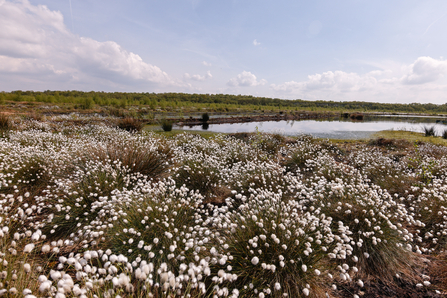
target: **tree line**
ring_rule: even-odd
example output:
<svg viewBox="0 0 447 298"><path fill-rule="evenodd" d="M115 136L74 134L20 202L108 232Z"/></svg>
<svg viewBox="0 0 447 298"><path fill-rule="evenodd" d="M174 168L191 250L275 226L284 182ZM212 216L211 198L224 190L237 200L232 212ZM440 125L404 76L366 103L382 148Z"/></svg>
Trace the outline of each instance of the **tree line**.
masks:
<svg viewBox="0 0 447 298"><path fill-rule="evenodd" d="M248 110L269 108L289 110L325 110L340 111L347 110L351 111L378 112L382 111L387 112L432 113L447 113L447 103L439 104L425 103L427 104L415 103L404 104L352 101L325 101L321 100L313 101L297 99L293 100L287 100L275 98L259 97L248 95L214 94L164 93L153 93L145 92L141 93L117 92L106 92L60 91L24 91L19 90L10 92L0 92L0 105L9 102L34 102L75 104L87 109L92 108L96 105L105 106L124 107L134 105L140 105L147 106L152 109L170 107L190 107L195 105L213 107L237 107Z"/></svg>

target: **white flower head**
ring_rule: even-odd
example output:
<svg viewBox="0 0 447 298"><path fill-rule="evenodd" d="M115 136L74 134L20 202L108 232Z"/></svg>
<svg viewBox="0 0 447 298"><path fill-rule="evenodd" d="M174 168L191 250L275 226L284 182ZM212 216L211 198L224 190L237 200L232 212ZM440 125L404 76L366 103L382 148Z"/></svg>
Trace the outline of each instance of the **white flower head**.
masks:
<svg viewBox="0 0 447 298"><path fill-rule="evenodd" d="M34 249L35 245L32 243L28 244L24 247L24 253L29 253Z"/></svg>
<svg viewBox="0 0 447 298"><path fill-rule="evenodd" d="M255 257L252 258L251 262L253 265L257 265L259 262L259 258L255 256Z"/></svg>

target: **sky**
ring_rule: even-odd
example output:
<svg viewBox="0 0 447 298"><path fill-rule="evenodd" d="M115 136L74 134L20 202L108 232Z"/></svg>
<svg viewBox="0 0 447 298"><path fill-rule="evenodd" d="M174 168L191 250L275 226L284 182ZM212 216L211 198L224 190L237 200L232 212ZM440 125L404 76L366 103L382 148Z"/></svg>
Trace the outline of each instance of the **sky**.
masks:
<svg viewBox="0 0 447 298"><path fill-rule="evenodd" d="M64 90L138 92L172 92L226 94L238 94L287 99L388 102L393 103L447 103L447 16L447 0L374 0L315 0L311 1L291 0L106 0L0 0L0 91L27 90Z"/></svg>

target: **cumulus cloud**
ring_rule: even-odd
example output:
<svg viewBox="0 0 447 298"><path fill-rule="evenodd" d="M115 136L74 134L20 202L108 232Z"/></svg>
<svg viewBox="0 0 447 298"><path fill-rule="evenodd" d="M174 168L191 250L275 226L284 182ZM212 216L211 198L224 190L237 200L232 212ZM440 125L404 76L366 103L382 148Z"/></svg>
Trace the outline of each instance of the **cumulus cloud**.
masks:
<svg viewBox="0 0 447 298"><path fill-rule="evenodd" d="M148 83L164 85L175 84L173 80L158 67L145 62L138 54L127 51L114 41L101 42L72 34L66 27L63 21L63 16L60 12L52 11L43 5L32 5L26 0L10 2L10 1L0 0L0 53L0 76L8 75L8 77L19 75L21 79L45 83L50 76L54 82L60 80L88 84L93 79L98 79L104 82L119 84L143 84ZM4 84L9 83L2 80Z"/></svg>
<svg viewBox="0 0 447 298"><path fill-rule="evenodd" d="M270 87L274 92L274 96L281 96L291 98L338 100L352 100L369 101L392 102L435 102L444 101L447 85L441 79L447 71L447 61L434 59L429 57L419 57L412 64L406 65L400 68L377 70L362 74L353 72L331 71L309 75L306 80L296 81L292 80L279 84L271 84Z"/></svg>
<svg viewBox="0 0 447 298"><path fill-rule="evenodd" d="M210 71L207 71L206 75L192 75L188 73L186 73L183 75L184 79L188 79L196 81L205 81L207 79L212 78L212 75Z"/></svg>
<svg viewBox="0 0 447 298"><path fill-rule="evenodd" d="M205 66L210 67L213 65L211 63L204 61L201 63Z"/></svg>
<svg viewBox="0 0 447 298"><path fill-rule="evenodd" d="M437 80L443 76L447 71L447 61L441 60L437 60L430 57L419 57L414 63L410 65L410 71L406 74L401 79L404 84L424 84L429 82L433 82Z"/></svg>
<svg viewBox="0 0 447 298"><path fill-rule="evenodd" d="M262 44L255 39L253 42L254 47L255 46L260 46L258 45Z"/></svg>
<svg viewBox="0 0 447 298"><path fill-rule="evenodd" d="M258 81L255 75L250 72L244 71L242 73L237 75L236 77L229 80L227 84L229 86L243 86L245 87L250 86L254 86L263 85L267 83L267 81L263 79Z"/></svg>

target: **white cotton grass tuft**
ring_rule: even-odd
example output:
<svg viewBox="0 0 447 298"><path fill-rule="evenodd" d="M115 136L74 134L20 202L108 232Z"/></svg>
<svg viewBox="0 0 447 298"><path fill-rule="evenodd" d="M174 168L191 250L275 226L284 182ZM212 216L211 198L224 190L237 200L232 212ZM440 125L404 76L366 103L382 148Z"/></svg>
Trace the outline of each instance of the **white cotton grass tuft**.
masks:
<svg viewBox="0 0 447 298"><path fill-rule="evenodd" d="M32 243L25 245L25 246L23 250L24 253L31 253L35 246L33 243Z"/></svg>
<svg viewBox="0 0 447 298"><path fill-rule="evenodd" d="M253 257L251 261L251 262L253 265L257 265L259 262L259 258L257 257Z"/></svg>

